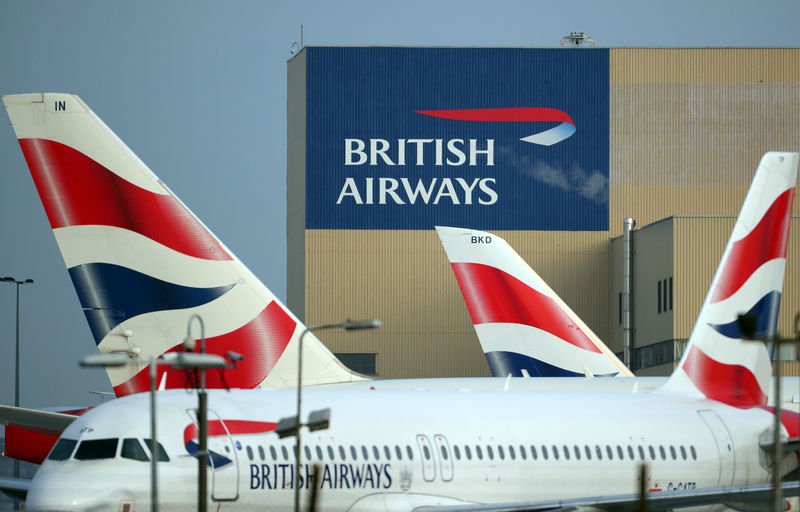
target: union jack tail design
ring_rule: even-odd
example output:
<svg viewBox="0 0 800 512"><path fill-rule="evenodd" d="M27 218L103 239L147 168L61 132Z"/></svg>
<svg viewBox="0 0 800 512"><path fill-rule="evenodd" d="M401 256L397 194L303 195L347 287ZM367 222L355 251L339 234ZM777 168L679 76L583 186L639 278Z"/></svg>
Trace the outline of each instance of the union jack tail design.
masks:
<svg viewBox="0 0 800 512"><path fill-rule="evenodd" d="M437 232L448 256L493 376L523 375L525 371L530 376L632 375L625 366L560 298L500 236L481 231L449 227L436 227Z"/></svg>
<svg viewBox="0 0 800 512"><path fill-rule="evenodd" d="M741 313L755 318L756 337L770 337L775 334L784 273L798 163L798 153L769 152L762 158L692 333L686 350L676 370L661 390L708 398L739 407L766 405L771 373L771 361L767 346L763 343L744 340L736 319Z"/></svg>
<svg viewBox="0 0 800 512"><path fill-rule="evenodd" d="M208 376L208 387L294 386L296 382L297 342L305 327L96 115L76 95L41 93L5 96L3 100L100 353L125 352L142 361L140 365L107 370L117 396L149 389L148 359L181 348L189 317L196 313L204 320L207 352L223 355L230 350L244 354L244 360L225 374L225 382L211 371ZM311 332L304 338L304 384L339 382L363 379L345 368ZM184 373L158 366L158 382L167 371L166 388L185 386ZM201 335L195 324L193 336Z"/></svg>

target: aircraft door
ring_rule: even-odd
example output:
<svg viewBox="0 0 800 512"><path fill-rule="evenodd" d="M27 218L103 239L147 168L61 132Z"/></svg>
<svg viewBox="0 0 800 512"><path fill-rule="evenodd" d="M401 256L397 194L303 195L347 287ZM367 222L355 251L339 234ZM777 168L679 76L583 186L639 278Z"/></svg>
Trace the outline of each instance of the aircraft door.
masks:
<svg viewBox="0 0 800 512"><path fill-rule="evenodd" d="M423 479L427 482L431 482L435 479L436 473L436 463L435 459L436 455L434 448L429 439L426 435L418 434L416 437L420 455L420 460L422 465Z"/></svg>
<svg viewBox="0 0 800 512"><path fill-rule="evenodd" d="M452 455L449 444L445 437L439 433L434 436L435 443L438 450L440 472L442 481L447 482L451 481L453 478L453 468Z"/></svg>
<svg viewBox="0 0 800 512"><path fill-rule="evenodd" d="M701 410L697 412L701 418L709 429L715 440L719 456L719 477L718 486L727 486L731 484L734 478L735 462L735 455L733 441L727 428L718 415L711 410Z"/></svg>
<svg viewBox="0 0 800 512"><path fill-rule="evenodd" d="M215 501L234 501L238 499L239 472L237 455L237 451L227 426L215 411L207 409L208 435L207 443L209 454L209 465L211 480L211 498ZM198 441L197 436L198 431L196 413L194 409L186 409L191 418L195 429L189 442L194 442L196 451Z"/></svg>

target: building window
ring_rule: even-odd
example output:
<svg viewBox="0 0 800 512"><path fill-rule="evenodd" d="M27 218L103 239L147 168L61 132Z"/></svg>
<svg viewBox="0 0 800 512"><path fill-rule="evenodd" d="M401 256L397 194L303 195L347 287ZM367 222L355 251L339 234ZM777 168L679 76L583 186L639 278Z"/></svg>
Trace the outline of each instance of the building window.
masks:
<svg viewBox="0 0 800 512"><path fill-rule="evenodd" d="M662 293L662 282L660 279L657 284L657 304L658 302L657 311L659 315L662 311L662 299L661 301Z"/></svg>
<svg viewBox="0 0 800 512"><path fill-rule="evenodd" d="M339 361L351 370L361 374L374 377L378 377L376 370L376 353L336 353L334 354L339 360Z"/></svg>
<svg viewBox="0 0 800 512"><path fill-rule="evenodd" d="M673 278L669 277L658 281L657 286L657 302L658 304L657 309L659 314L663 312L672 311L673 309Z"/></svg>
<svg viewBox="0 0 800 512"><path fill-rule="evenodd" d="M673 279L671 276L669 279L669 310L672 311L673 309Z"/></svg>

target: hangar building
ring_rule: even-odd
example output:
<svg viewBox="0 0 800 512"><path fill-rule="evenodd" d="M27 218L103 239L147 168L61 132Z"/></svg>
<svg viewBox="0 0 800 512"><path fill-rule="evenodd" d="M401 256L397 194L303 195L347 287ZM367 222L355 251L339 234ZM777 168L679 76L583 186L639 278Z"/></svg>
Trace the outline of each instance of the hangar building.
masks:
<svg viewBox="0 0 800 512"><path fill-rule="evenodd" d="M768 150L800 151L800 49L744 48L505 48L305 47L288 62L288 185L287 216L288 306L308 324L377 317L384 321L381 331L354 333L328 331L319 335L352 368L384 378L486 376L489 372L451 268L433 226L441 225L483 229L503 236L614 352L622 353L622 230L625 217L637 221L632 234L631 365L638 375L667 375L680 357L761 155ZM794 314L800 310L800 206L796 200L778 332L792 334ZM784 374L798 374L800 349L786 346ZM509 118L509 109L524 113L521 118Z"/></svg>

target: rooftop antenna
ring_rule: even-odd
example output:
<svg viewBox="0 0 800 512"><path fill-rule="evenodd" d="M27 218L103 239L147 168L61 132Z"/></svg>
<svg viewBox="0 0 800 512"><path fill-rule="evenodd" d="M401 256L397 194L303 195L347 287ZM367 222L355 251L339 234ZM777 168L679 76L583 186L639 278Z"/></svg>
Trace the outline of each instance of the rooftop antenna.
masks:
<svg viewBox="0 0 800 512"><path fill-rule="evenodd" d="M570 32L570 34L561 38L560 45L562 48L567 43L574 47L578 47L582 46L587 43L591 43L592 48L595 46L595 41L592 37L587 35L583 32Z"/></svg>
<svg viewBox="0 0 800 512"><path fill-rule="evenodd" d="M292 43L291 47L290 52L293 55L299 52L304 46L303 35L303 31L304 27L301 23L300 30L300 41L299 45L296 41Z"/></svg>

